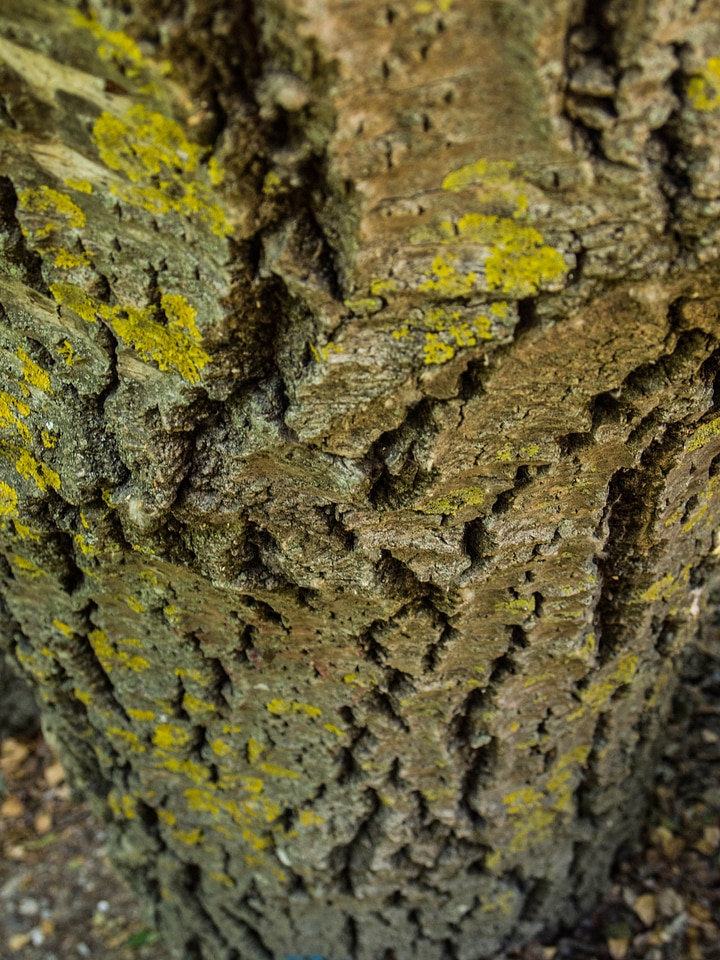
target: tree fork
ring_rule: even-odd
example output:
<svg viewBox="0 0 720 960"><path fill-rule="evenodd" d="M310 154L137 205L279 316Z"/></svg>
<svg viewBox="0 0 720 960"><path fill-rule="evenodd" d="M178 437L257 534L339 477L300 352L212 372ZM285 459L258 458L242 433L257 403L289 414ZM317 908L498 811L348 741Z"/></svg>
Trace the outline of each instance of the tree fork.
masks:
<svg viewBox="0 0 720 960"><path fill-rule="evenodd" d="M683 652L704 620L717 549L720 416L717 403L720 120L720 28L706 3L643 3L483 5L467 0L313 5L307 0L154 4L0 2L0 368L1 642L30 677L72 779L108 823L114 863L150 899L169 946L183 960L322 956L330 960L478 960L578 914L600 893L619 847L637 834Z"/></svg>

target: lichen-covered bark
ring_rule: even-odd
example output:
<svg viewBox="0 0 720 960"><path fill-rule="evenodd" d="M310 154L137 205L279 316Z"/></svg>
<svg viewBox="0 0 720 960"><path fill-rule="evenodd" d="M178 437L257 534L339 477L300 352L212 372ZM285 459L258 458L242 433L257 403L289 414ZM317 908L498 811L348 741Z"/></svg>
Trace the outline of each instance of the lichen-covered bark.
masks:
<svg viewBox="0 0 720 960"><path fill-rule="evenodd" d="M681 656L704 612L704 584L717 550L720 419L715 387L719 363L720 25L708 2L479 4L469 0L390 3L281 0L90 4L0 1L0 370L0 495L3 643L32 678L70 772L109 823L115 862L155 904L158 921L179 959L325 957L329 960L476 960L589 906L619 846L636 831Z"/></svg>

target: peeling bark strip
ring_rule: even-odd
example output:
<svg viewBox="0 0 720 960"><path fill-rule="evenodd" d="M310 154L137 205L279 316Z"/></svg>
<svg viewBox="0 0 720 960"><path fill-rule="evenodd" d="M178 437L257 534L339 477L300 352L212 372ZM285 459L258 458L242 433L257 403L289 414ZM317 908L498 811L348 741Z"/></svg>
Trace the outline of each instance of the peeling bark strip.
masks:
<svg viewBox="0 0 720 960"><path fill-rule="evenodd" d="M477 960L586 908L603 885L616 849L636 832L682 653L695 634L718 545L720 191L720 25L709 2L480 4L470 0L326 3L286 0L68 4L0 1L0 455L3 643L32 679L73 778L108 822L116 865L154 902L158 922L179 959L324 957L328 960Z"/></svg>

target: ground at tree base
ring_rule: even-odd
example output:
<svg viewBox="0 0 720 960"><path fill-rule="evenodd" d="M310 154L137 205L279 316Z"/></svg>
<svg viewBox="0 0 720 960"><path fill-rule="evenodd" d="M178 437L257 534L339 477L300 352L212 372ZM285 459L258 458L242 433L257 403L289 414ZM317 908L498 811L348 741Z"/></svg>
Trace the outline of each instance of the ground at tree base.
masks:
<svg viewBox="0 0 720 960"><path fill-rule="evenodd" d="M610 894L577 926L543 942L533 942L523 950L499 955L494 960L720 960L720 639L712 637L690 656L657 777L648 828L641 844L618 864ZM0 960L172 960L143 914L143 906L113 873L104 851L104 831L83 805L71 798L62 770L42 737L6 739L0 760ZM688 716L693 717L683 737Z"/></svg>

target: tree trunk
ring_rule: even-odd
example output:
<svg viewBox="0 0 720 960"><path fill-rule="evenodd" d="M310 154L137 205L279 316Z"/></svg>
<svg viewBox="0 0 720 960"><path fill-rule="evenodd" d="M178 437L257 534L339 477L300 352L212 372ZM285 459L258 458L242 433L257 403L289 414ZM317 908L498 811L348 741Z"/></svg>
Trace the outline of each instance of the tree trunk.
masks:
<svg viewBox="0 0 720 960"><path fill-rule="evenodd" d="M717 546L720 415L715 385L720 355L720 19L711 0L410 1L200 0L59 3L55 0L0 0L0 189L2 641L29 674L72 777L108 821L115 863L155 905L157 920L178 959L227 960L321 956L333 960L478 960L585 910L604 885L616 850L637 832L682 653L702 619Z"/></svg>

